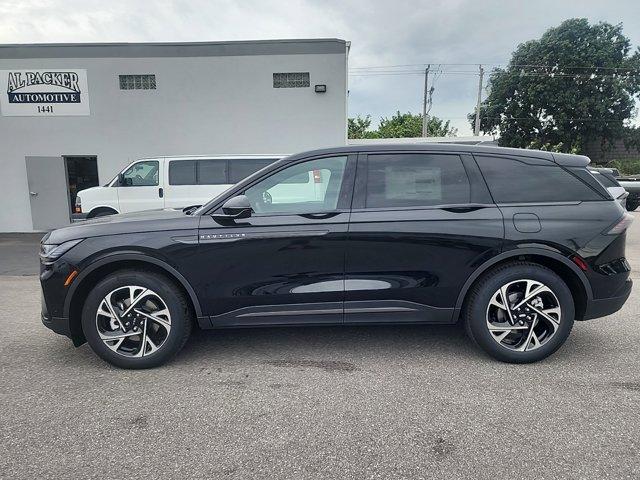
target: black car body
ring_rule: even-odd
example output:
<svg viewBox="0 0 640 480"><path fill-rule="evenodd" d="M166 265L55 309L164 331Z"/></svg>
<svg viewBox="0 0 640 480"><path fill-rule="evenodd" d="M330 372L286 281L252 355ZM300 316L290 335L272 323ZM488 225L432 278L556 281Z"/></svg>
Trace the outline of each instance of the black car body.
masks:
<svg viewBox="0 0 640 480"><path fill-rule="evenodd" d="M619 310L630 294L629 266L625 258L625 231L630 216L587 171L588 157L494 147L451 145L389 145L328 148L287 157L257 172L196 211L161 210L103 217L56 230L44 237L41 274L44 325L82 345L87 337L83 308L97 283L123 269L152 273L166 278L184 297L190 314L202 329L245 326L424 322L444 324L458 323L475 288L496 268L516 262L538 265L560 278L570 292L576 321L604 316ZM258 199L245 205L255 188L293 165L320 165L330 161L330 167L308 171L335 177L332 167L339 164L339 185L323 184L325 202L308 201L278 207L265 188ZM54 245L68 250L56 258L48 256Z"/></svg>

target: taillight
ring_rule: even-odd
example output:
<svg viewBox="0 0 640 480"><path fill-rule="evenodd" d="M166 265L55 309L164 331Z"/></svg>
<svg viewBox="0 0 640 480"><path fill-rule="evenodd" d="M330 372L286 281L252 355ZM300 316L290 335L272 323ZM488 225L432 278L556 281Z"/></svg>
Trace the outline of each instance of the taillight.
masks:
<svg viewBox="0 0 640 480"><path fill-rule="evenodd" d="M75 202L75 207L74 209L75 213L82 213L81 202L81 198L78 196L77 195Z"/></svg>
<svg viewBox="0 0 640 480"><path fill-rule="evenodd" d="M632 224L634 217L630 213L625 213L618 223L613 226L607 233L609 235L617 235L622 233Z"/></svg>

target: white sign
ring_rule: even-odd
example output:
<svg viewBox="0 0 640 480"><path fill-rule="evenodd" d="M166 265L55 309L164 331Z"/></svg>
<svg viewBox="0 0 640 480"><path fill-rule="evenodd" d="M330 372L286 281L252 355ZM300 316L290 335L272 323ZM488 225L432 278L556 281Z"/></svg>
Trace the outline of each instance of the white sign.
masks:
<svg viewBox="0 0 640 480"><path fill-rule="evenodd" d="M90 115L88 88L86 70L56 69L48 69L46 70L0 70L0 110L3 116L53 116Z"/></svg>

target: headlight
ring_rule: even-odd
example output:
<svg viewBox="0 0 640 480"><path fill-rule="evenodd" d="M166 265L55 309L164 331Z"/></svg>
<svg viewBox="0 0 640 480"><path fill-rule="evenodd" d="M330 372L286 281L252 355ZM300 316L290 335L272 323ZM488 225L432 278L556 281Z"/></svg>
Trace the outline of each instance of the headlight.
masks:
<svg viewBox="0 0 640 480"><path fill-rule="evenodd" d="M58 245L52 244L41 244L40 253L40 257L44 263L50 263L56 260L62 256L62 255L81 242L84 239L78 239L74 240L71 240Z"/></svg>

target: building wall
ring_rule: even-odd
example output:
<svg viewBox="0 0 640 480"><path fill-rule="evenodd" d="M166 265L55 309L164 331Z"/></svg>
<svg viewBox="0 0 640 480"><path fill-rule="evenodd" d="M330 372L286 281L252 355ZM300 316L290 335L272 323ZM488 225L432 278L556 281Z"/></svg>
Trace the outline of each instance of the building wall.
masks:
<svg viewBox="0 0 640 480"><path fill-rule="evenodd" d="M623 139L618 139L610 145L603 149L600 141L592 141L587 144L583 153L590 158L594 163L603 164L613 160L640 159L640 149L635 146L626 146Z"/></svg>
<svg viewBox="0 0 640 480"><path fill-rule="evenodd" d="M24 156L97 155L100 183L105 183L130 161L141 157L167 155L197 155L235 153L290 153L318 147L344 144L346 135L346 50L344 54L310 54L129 58L43 58L16 59L0 58L0 70L57 68L87 69L91 115L87 116L49 117L0 117L0 187L2 202L0 210L0 231L32 231L32 225ZM156 74L157 90L119 90L118 74ZM310 72L311 88L273 88L273 72ZM327 84L327 93L314 93L314 84Z"/></svg>

